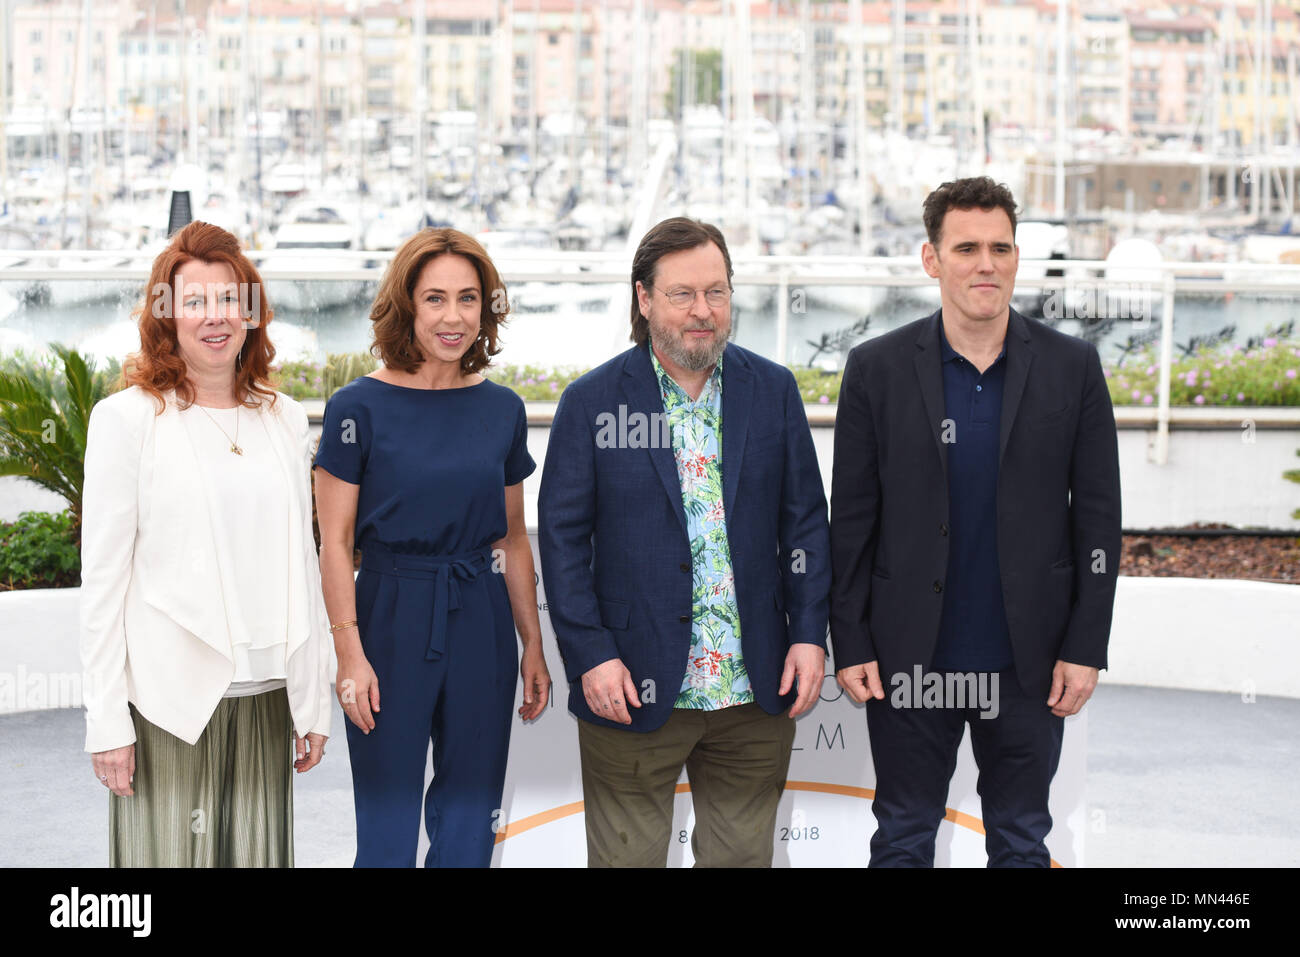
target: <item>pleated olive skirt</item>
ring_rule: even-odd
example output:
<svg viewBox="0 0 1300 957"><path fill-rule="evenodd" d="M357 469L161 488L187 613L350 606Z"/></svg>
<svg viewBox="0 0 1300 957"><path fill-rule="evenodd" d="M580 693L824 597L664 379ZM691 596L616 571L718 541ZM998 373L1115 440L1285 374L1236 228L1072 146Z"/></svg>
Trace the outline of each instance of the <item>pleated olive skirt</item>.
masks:
<svg viewBox="0 0 1300 957"><path fill-rule="evenodd" d="M120 797L110 792L109 837L111 867L293 867L292 758L292 726L286 690L280 689L252 696L222 699L205 729L193 746L150 723L132 705L130 709L136 733L133 797Z"/></svg>

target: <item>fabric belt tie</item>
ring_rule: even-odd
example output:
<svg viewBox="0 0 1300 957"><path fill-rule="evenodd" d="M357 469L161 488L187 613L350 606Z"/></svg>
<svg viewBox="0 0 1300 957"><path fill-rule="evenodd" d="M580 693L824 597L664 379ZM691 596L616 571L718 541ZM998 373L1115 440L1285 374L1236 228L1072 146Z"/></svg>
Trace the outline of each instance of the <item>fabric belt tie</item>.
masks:
<svg viewBox="0 0 1300 957"><path fill-rule="evenodd" d="M437 660L446 653L447 612L462 608L459 581L472 581L492 565L492 550L489 546L456 555L426 555L395 552L376 542L367 542L363 546L362 568L373 572L407 578L433 581L433 602L429 642L425 657L429 661Z"/></svg>

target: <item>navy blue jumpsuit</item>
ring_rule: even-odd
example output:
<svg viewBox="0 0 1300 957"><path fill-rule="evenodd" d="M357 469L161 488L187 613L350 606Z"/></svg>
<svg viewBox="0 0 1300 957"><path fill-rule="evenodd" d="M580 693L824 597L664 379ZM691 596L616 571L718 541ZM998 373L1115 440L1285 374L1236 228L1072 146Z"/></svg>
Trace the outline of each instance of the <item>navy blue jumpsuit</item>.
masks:
<svg viewBox="0 0 1300 957"><path fill-rule="evenodd" d="M421 800L430 841L425 866L489 866L503 789L518 669L516 634L501 560L494 563L491 544L507 534L504 487L519 483L536 469L526 445L527 427L523 403L513 391L490 381L458 389L428 390L396 386L364 375L335 393L327 403L315 466L359 488L354 542L364 555L356 584L356 608L362 648L378 678L380 708L369 736L346 721L358 829L355 866L415 867ZM429 740L433 741L434 779L426 795L422 793Z"/></svg>

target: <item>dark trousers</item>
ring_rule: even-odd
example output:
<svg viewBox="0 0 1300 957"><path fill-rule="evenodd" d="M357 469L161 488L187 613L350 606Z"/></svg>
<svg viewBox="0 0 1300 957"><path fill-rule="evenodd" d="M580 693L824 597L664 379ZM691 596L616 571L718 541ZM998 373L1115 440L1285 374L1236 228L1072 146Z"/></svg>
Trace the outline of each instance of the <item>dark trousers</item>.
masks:
<svg viewBox="0 0 1300 957"><path fill-rule="evenodd" d="M374 714L375 727L367 736L345 718L353 784L357 832L356 867L415 867L421 806L430 840L425 867L489 867L501 811L518 667L513 620L494 620L491 604L468 585L461 585L462 607L449 612L445 654L428 661L430 638L427 626L410 627L408 609L399 597L395 621L372 624L362 632L362 647L378 678L382 709ZM423 786L430 739L433 743L434 778L426 794ZM374 581L358 582L360 606Z"/></svg>
<svg viewBox="0 0 1300 957"><path fill-rule="evenodd" d="M877 782L873 811L879 824L871 842L870 867L933 867L937 830L945 814L948 790L965 724L970 723L989 867L1049 867L1050 857L1044 841L1052 826L1048 805L1049 788L1060 758L1064 719L1054 716L1041 698L1025 695L1011 669L999 673L997 718L981 718L978 708L894 708L889 685L884 699L867 701L868 727Z"/></svg>
<svg viewBox="0 0 1300 957"><path fill-rule="evenodd" d="M645 734L578 721L589 867L665 867L671 839L674 794L684 764L691 787L696 823L690 840L697 867L771 867L776 816L790 760L796 723L784 713L772 715L754 703L716 710L674 709L664 726Z"/></svg>

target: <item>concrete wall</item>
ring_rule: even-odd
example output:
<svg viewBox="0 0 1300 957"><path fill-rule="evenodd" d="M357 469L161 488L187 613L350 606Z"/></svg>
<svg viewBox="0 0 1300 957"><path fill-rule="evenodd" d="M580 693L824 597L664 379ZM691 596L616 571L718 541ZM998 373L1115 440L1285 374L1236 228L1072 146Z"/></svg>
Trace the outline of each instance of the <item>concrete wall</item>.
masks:
<svg viewBox="0 0 1300 957"><path fill-rule="evenodd" d="M1246 433L1240 428L1180 429L1171 432L1168 463L1159 466L1150 461L1148 451L1154 440L1155 430L1124 428L1118 429L1124 528L1137 529L1183 526L1198 522L1222 522L1242 527L1300 530L1300 522L1290 516L1300 505L1300 486L1282 479L1283 471L1300 467L1300 429L1256 429L1247 443L1241 440ZM536 496L550 428L534 424L529 430L529 447L539 470L524 483L530 527L535 527ZM814 424L812 431L826 493L829 502L833 454L833 427Z"/></svg>
<svg viewBox="0 0 1300 957"><path fill-rule="evenodd" d="M1103 682L1240 694L1247 703L1259 694L1300 698L1300 586L1243 581L1120 577L1110 641L1110 668L1102 674ZM81 679L78 645L78 589L0 592L0 713L81 705ZM562 685L562 670L553 665L553 674ZM548 637L553 660L557 662L552 638Z"/></svg>

